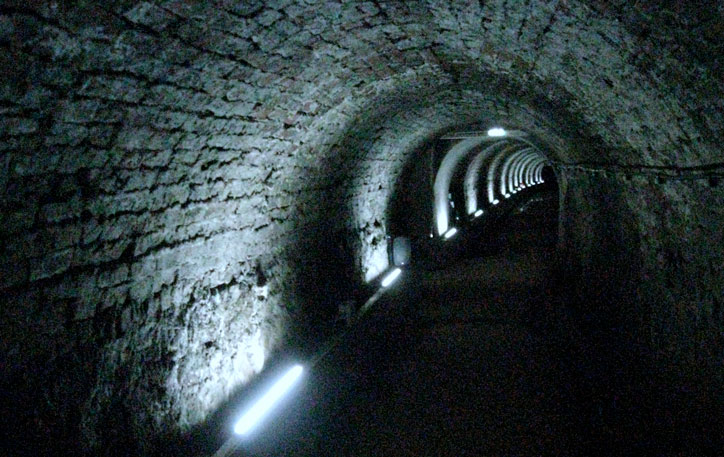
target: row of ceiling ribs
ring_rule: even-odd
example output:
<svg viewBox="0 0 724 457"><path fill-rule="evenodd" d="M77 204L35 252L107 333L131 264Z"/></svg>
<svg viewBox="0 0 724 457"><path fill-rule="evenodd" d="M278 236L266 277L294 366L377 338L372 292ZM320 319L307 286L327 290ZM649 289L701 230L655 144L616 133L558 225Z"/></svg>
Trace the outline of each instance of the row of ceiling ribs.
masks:
<svg viewBox="0 0 724 457"><path fill-rule="evenodd" d="M463 132L442 137L443 140L458 140L446 153L438 168L433 185L434 201L434 217L437 234L442 235L450 230L451 209L450 190L457 173L462 167L466 167L463 184L466 214L472 217L480 215L486 207L495 206L504 198L509 198L514 194L526 188L543 183L542 169L551 163L545 154L534 144L528 140L524 132L511 131L499 136L476 132Z"/></svg>

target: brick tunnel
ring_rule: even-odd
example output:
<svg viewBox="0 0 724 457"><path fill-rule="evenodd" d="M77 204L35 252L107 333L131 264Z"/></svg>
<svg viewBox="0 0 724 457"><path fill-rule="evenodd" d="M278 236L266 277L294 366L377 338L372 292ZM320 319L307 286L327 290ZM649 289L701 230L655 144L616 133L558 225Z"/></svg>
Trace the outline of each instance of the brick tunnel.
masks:
<svg viewBox="0 0 724 457"><path fill-rule="evenodd" d="M628 402L624 413L601 413L606 420L581 419L550 434L588 437L574 442L551 438L551 447L510 448L511 435L504 435L486 454L589 454L614 442L651 455L716 455L724 439L724 310L724 185L724 79L724 9L719 1L442 1L185 0L74 2L4 0L0 4L0 209L0 356L4 455L168 455L212 454L219 442L200 438L235 400L290 354L308 358L339 330L340 303L364 304L391 266L392 239L411 239L413 257L404 274L419 274L430 301L466 288L514 258L545 269L541 306L530 311L540 325L582 349L569 366L587 365L580 376L603 371L572 390L570 411L604 411L610 401ZM512 210L531 208L545 199L545 255L528 256L504 247L515 241L501 236L522 221ZM416 298L407 296L404 330L415 332ZM297 455L343 455L315 447ZM442 240L452 226L462 230L449 244ZM603 379L627 393L605 391ZM642 411L639 421L619 418Z"/></svg>

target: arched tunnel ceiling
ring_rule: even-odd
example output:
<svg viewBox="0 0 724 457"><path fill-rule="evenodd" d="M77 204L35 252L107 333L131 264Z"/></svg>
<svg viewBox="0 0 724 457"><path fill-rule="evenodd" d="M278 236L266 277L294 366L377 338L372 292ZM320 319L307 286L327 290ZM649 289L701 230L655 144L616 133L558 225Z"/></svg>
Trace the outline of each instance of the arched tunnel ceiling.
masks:
<svg viewBox="0 0 724 457"><path fill-rule="evenodd" d="M450 217L455 198L450 198L451 186L456 179L464 180L463 191L465 202L457 201L458 206L464 207L468 216L473 214L484 205L477 205L483 188L487 188L488 204L495 204L496 198L494 182L497 178L499 183L497 196L501 199L508 198L515 193L523 180L523 174L526 169L524 161L538 157L547 160L526 137L527 133L519 131L508 132L504 129L498 127L488 131L466 134L455 134L442 138L461 138L446 150L436 171L432 191L434 202L433 219L438 236L443 236L454 226L454 222ZM487 180L480 177L484 167L488 167L485 173ZM501 131L498 137L490 135L493 130ZM504 165L498 171L496 165L502 159ZM471 156L477 156L471 161Z"/></svg>
<svg viewBox="0 0 724 457"><path fill-rule="evenodd" d="M555 163L629 170L662 168L676 174L681 167L721 168L722 117L721 32L703 17L721 21L721 7L706 5L689 9L646 2L529 1L314 2L281 0L260 2L212 1L25 2L12 0L0 5L0 62L8 74L0 85L0 187L3 191L3 239L10 240L2 251L5 335L2 346L14 373L26 372L27 389L47 389L31 373L48 362L50 377L64 384L70 376L82 380L66 407L48 413L72 432L81 428L90 450L118 439L102 431L119 399L135 391L121 427L136 437L197 425L235 390L258 372L271 352L290 341L299 314L314 313L315 266L343 272L350 282L363 283L385 269L385 210L403 166L425 142L461 126L500 126L527 131ZM654 202L667 201L684 214L700 192L687 187L650 188L655 200L621 189L621 182L609 180L611 192L636 199L646 217L630 223L642 232L655 231L665 213ZM582 186L571 194L571 202L608 201L609 196L585 193L598 177L569 178ZM654 236L641 242L652 250L675 249ZM700 228L690 243L717 237L715 231ZM340 247L328 247L327 238L339 241Z"/></svg>

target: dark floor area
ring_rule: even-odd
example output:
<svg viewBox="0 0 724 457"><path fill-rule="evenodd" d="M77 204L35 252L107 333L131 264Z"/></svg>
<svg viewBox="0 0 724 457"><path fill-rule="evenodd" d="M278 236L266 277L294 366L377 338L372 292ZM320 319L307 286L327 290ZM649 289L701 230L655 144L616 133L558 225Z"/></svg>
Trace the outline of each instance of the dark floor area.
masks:
<svg viewBox="0 0 724 457"><path fill-rule="evenodd" d="M500 227L494 246L486 257L462 258L440 270L410 269L402 281L378 302L373 313L305 377L302 387L248 440L241 443L236 455L275 456L412 456L535 455L716 455L722 432L714 423L722 413L696 404L696 393L672 392L655 372L650 371L645 352L635 347L615 324L578 304L566 303L556 269L555 220L550 218L553 200L543 199L511 211Z"/></svg>

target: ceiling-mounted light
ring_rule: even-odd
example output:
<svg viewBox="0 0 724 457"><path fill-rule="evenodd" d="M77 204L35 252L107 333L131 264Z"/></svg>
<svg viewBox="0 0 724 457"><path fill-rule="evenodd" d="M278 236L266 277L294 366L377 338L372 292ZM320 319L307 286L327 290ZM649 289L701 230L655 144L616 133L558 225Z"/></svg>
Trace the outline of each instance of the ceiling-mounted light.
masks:
<svg viewBox="0 0 724 457"><path fill-rule="evenodd" d="M399 276L401 274L401 270L400 268L396 268L390 272L382 281L381 283L381 287L385 288L392 284Z"/></svg>
<svg viewBox="0 0 724 457"><path fill-rule="evenodd" d="M505 129L499 127L495 127L490 129L489 129L487 133L489 137L501 137L506 136L507 133Z"/></svg>
<svg viewBox="0 0 724 457"><path fill-rule="evenodd" d="M497 205L501 202L497 199L494 199L492 202L493 205Z"/></svg>
<svg viewBox="0 0 724 457"><path fill-rule="evenodd" d="M295 365L266 392L236 423L234 427L234 432L239 435L246 435L278 402L298 381L302 374L304 368L300 365Z"/></svg>
<svg viewBox="0 0 724 457"><path fill-rule="evenodd" d="M474 217L478 217L482 215L483 214L483 210L482 209L478 209L474 214Z"/></svg>

